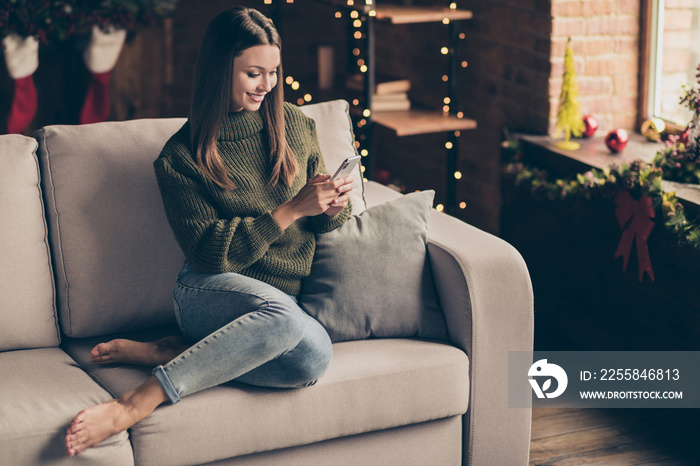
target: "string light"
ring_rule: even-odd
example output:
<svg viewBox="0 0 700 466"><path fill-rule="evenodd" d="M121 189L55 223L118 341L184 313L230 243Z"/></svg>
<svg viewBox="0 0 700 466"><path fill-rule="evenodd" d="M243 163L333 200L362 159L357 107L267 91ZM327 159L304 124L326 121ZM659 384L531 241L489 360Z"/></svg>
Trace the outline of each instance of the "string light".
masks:
<svg viewBox="0 0 700 466"><path fill-rule="evenodd" d="M312 96L309 94L305 94L304 99L306 102L310 102L312 100Z"/></svg>
<svg viewBox="0 0 700 466"><path fill-rule="evenodd" d="M368 155L368 151L367 149L363 149L360 153L361 155L366 157Z"/></svg>
<svg viewBox="0 0 700 466"><path fill-rule="evenodd" d="M359 56L361 52L359 48L354 48L352 52L354 56Z"/></svg>
<svg viewBox="0 0 700 466"><path fill-rule="evenodd" d="M361 20L357 19L353 22L353 26L356 28L358 28L362 27L362 23Z"/></svg>
<svg viewBox="0 0 700 466"><path fill-rule="evenodd" d="M449 104L451 101L452 100L448 97L445 97L443 100L445 104Z"/></svg>
<svg viewBox="0 0 700 466"><path fill-rule="evenodd" d="M458 117L456 118L462 119L464 115L463 116L463 112L458 112L456 116Z"/></svg>
<svg viewBox="0 0 700 466"><path fill-rule="evenodd" d="M365 109L363 112L363 116L367 118L368 117L371 115L371 111L369 109Z"/></svg>
<svg viewBox="0 0 700 466"><path fill-rule="evenodd" d="M450 109L449 105L445 105L444 107L443 105L443 112L445 113L449 113Z"/></svg>
<svg viewBox="0 0 700 466"><path fill-rule="evenodd" d="M445 145L446 149L452 149L453 145L452 142L447 142Z"/></svg>
<svg viewBox="0 0 700 466"><path fill-rule="evenodd" d="M339 18L338 19L342 18L342 12L338 11L335 14L335 18Z"/></svg>
<svg viewBox="0 0 700 466"><path fill-rule="evenodd" d="M464 68L467 68L468 64L468 62L466 61L462 61L461 65L463 69Z"/></svg>
<svg viewBox="0 0 700 466"><path fill-rule="evenodd" d="M362 38L362 34L361 31L356 31L354 34L354 38L356 39L360 39Z"/></svg>
<svg viewBox="0 0 700 466"><path fill-rule="evenodd" d="M348 6L352 6L354 5L354 1L352 0L348 0L347 3Z"/></svg>
<svg viewBox="0 0 700 466"><path fill-rule="evenodd" d="M361 166L361 173L364 173L365 172L366 168L365 166ZM366 179L365 180L366 182Z"/></svg>
<svg viewBox="0 0 700 466"><path fill-rule="evenodd" d="M359 104L359 99L353 99L353 101L352 102L354 106L358 106Z"/></svg>
<svg viewBox="0 0 700 466"><path fill-rule="evenodd" d="M454 174L454 178L458 180L462 178L462 173L460 171L456 171Z"/></svg>
<svg viewBox="0 0 700 466"><path fill-rule="evenodd" d="M461 202L459 205L460 209L465 209L466 207L466 202Z"/></svg>
<svg viewBox="0 0 700 466"><path fill-rule="evenodd" d="M448 25L450 22L449 18L444 18L442 21L443 24Z"/></svg>
<svg viewBox="0 0 700 466"><path fill-rule="evenodd" d="M369 11L369 16L375 17L376 15L376 10L373 9Z"/></svg>
<svg viewBox="0 0 700 466"><path fill-rule="evenodd" d="M441 52L443 55L447 55L449 53L449 49L447 47L443 47L441 48Z"/></svg>
<svg viewBox="0 0 700 466"><path fill-rule="evenodd" d="M357 63L359 67L360 66L361 66L365 65L365 63L364 59L358 59Z"/></svg>
<svg viewBox="0 0 700 466"><path fill-rule="evenodd" d="M459 35L459 39L463 39L461 40L465 39L466 36L465 33L460 33Z"/></svg>
<svg viewBox="0 0 700 466"><path fill-rule="evenodd" d="M359 148L360 144L360 142L359 141L355 141L355 143L354 144L356 149Z"/></svg>
<svg viewBox="0 0 700 466"><path fill-rule="evenodd" d="M350 13L351 18L356 19L360 16L359 15L358 11L354 10Z"/></svg>
<svg viewBox="0 0 700 466"><path fill-rule="evenodd" d="M293 81L291 85L292 89L294 90L298 90L300 86L299 82L295 81Z"/></svg>
<svg viewBox="0 0 700 466"><path fill-rule="evenodd" d="M454 9L453 10L457 8L457 4L455 3L451 3L450 5L450 9Z"/></svg>
<svg viewBox="0 0 700 466"><path fill-rule="evenodd" d="M442 204L438 204L435 208L437 211L442 212L444 211L444 206Z"/></svg>
<svg viewBox="0 0 700 466"><path fill-rule="evenodd" d="M297 101L297 104L300 106L304 104L305 102L303 98L299 98Z"/></svg>
<svg viewBox="0 0 700 466"><path fill-rule="evenodd" d="M294 81L293 77L291 76L287 76L285 80L285 82L289 85L291 85Z"/></svg>
<svg viewBox="0 0 700 466"><path fill-rule="evenodd" d="M367 72L367 68L368 69L366 65L362 65L361 67L360 65L360 71L363 73Z"/></svg>
<svg viewBox="0 0 700 466"><path fill-rule="evenodd" d="M461 132L459 131L455 131L454 134L455 137L459 137L461 136Z"/></svg>
<svg viewBox="0 0 700 466"><path fill-rule="evenodd" d="M272 3L272 0L264 0L264 4L267 4L268 5Z"/></svg>
<svg viewBox="0 0 700 466"><path fill-rule="evenodd" d="M449 80L449 76L447 75L443 75L442 77L442 81L444 82L448 82Z"/></svg>

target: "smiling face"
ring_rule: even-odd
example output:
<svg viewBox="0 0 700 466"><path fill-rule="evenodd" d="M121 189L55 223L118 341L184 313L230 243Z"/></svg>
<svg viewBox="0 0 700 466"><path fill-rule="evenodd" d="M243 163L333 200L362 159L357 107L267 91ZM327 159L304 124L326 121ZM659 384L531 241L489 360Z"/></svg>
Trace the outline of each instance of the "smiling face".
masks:
<svg viewBox="0 0 700 466"><path fill-rule="evenodd" d="M246 49L234 59L233 71L232 98L230 111L237 112L244 110L253 111L258 110L266 94L274 88L278 80L278 68L280 64L280 49L273 45L260 45Z"/></svg>

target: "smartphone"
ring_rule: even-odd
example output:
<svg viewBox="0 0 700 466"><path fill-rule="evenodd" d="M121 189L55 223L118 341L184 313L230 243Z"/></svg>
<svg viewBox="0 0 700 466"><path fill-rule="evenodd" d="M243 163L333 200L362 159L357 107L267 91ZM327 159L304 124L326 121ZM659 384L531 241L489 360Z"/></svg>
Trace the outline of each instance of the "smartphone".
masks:
<svg viewBox="0 0 700 466"><path fill-rule="evenodd" d="M346 178L351 175L352 172L358 164L360 162L361 156L357 155L350 157L346 158L342 163L330 180L332 181L339 178L341 179Z"/></svg>

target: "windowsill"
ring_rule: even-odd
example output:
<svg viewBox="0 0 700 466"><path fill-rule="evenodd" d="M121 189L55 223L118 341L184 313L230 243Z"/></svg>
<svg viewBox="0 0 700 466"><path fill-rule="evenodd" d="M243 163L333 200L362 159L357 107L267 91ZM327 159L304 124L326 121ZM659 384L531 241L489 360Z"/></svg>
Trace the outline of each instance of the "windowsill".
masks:
<svg viewBox="0 0 700 466"><path fill-rule="evenodd" d="M518 136L524 156L527 161L541 168L546 168L553 175L559 177L567 177L594 168L601 169L615 165L641 160L648 162L653 161L656 152L664 147L662 143L656 143L646 140L641 134L630 134L629 141L625 149L620 154L612 154L605 144L603 136L586 139L576 139L582 146L576 151L567 151L556 147L555 143L559 141L548 136L522 135ZM700 215L700 185L692 185L663 180L664 191L675 191L678 198L692 216Z"/></svg>

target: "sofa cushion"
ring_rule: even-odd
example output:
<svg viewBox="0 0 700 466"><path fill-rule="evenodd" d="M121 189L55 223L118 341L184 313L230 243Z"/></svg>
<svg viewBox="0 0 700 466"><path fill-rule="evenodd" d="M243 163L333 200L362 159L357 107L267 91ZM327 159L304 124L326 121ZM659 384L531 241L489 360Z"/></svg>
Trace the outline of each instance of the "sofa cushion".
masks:
<svg viewBox="0 0 700 466"><path fill-rule="evenodd" d="M352 217L338 229L317 236L317 244L310 275L303 279L299 301L300 305L323 325L334 342L376 337L415 337L447 339L445 320L438 305L426 249L429 213L432 209L434 190L407 194L395 200L371 208L359 215Z"/></svg>
<svg viewBox="0 0 700 466"><path fill-rule="evenodd" d="M171 135L184 124L185 119L160 119L110 122L78 126L47 126L34 134L38 140L43 187L46 193L49 230L55 263L58 309L62 331L69 336L82 337L159 325L175 322L172 304L173 285L185 259L166 219L152 164Z"/></svg>
<svg viewBox="0 0 700 466"><path fill-rule="evenodd" d="M136 462L142 464L187 464L208 462L235 456L272 450L460 415L466 413L469 396L469 363L465 354L457 348L442 343L404 339L378 339L335 343L333 360L326 374L312 387L294 390L263 389L235 383L229 383L191 395L174 405L162 405L151 416L132 427L130 431ZM98 380L117 396L143 382L150 375L150 369L124 366L95 366L89 362L89 352L98 339L67 341L66 350Z"/></svg>
<svg viewBox="0 0 700 466"><path fill-rule="evenodd" d="M8 465L76 464L76 458L67 457L65 447L65 435L71 421L82 409L111 399L110 394L100 387L64 352L58 348L44 348L0 353L0 438L0 463ZM97 447L88 450L80 455L80 463L112 465L118 466L133 464L132 448L126 433L121 433L106 440Z"/></svg>
<svg viewBox="0 0 700 466"><path fill-rule="evenodd" d="M301 106L300 109L308 116L315 120L321 152L328 172L332 175L346 158L358 155L356 149L352 123L349 113L349 103L343 99L333 101ZM365 210L363 179L359 164L353 171L352 176L354 189L350 193L353 214L357 215Z"/></svg>
<svg viewBox="0 0 700 466"><path fill-rule="evenodd" d="M55 310L53 280L41 189L39 185L39 169L36 156L36 140L19 135L2 135L0 139L0 351L15 349L57 346L59 342L59 334Z"/></svg>

